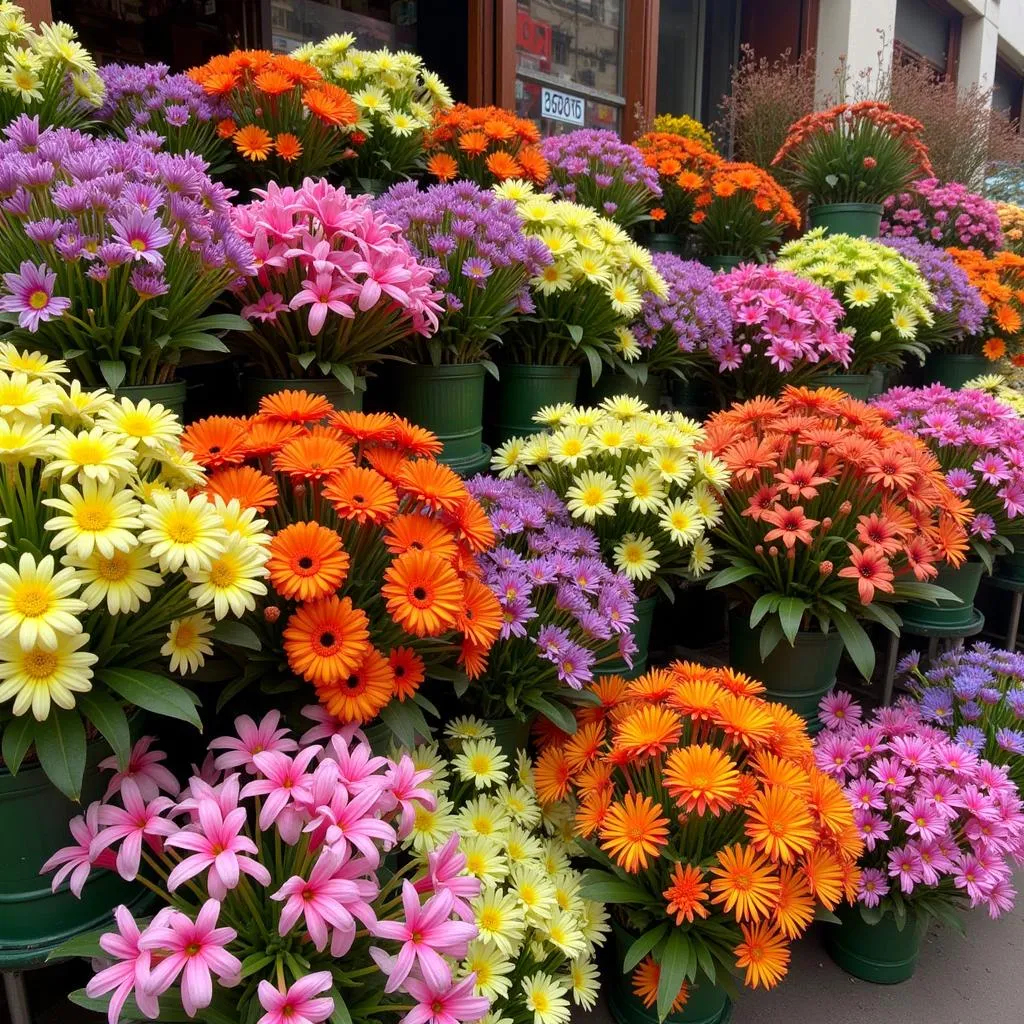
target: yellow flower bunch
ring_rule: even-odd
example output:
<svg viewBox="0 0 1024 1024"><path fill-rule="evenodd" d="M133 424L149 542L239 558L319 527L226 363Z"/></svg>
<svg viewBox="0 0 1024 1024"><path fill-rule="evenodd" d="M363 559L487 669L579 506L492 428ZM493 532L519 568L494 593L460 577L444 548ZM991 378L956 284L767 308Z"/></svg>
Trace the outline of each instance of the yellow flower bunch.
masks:
<svg viewBox="0 0 1024 1024"><path fill-rule="evenodd" d="M570 865L573 821L565 805L543 809L537 793L544 779L535 779L533 766L524 752L519 752L514 763L495 741L492 727L475 718L454 719L446 728L446 755L434 744L408 751L417 769L430 768L433 776L422 785L436 794L437 810L419 808L407 843L420 853L438 850L457 835L457 847L441 854L448 869L458 870L479 880L479 894L467 900L480 934L470 945L458 977L476 974L474 992L491 1000L491 1010L485 1022L534 1020L534 1024L568 1024L571 1002L588 1011L595 1005L599 986L596 951L604 942L610 926L603 905L580 898L583 876Z"/></svg>
<svg viewBox="0 0 1024 1024"><path fill-rule="evenodd" d="M979 376L965 382L963 389L979 390L991 395L1012 409L1020 416L1024 418L1024 377L1018 369L1011 367L1011 372L1006 375L996 373Z"/></svg>
<svg viewBox="0 0 1024 1024"><path fill-rule="evenodd" d="M706 147L709 151L716 152L716 148L713 136L707 128L698 120L688 115L661 114L655 117L651 129L655 132L675 134L695 141Z"/></svg>
<svg viewBox="0 0 1024 1024"><path fill-rule="evenodd" d="M41 126L79 127L88 122L92 111L103 103L104 87L92 57L78 41L74 29L65 23L40 24L38 32L33 30L20 6L7 0L0 0L0 118L5 125L23 113L39 117Z"/></svg>
<svg viewBox="0 0 1024 1024"><path fill-rule="evenodd" d="M527 439L514 438L496 450L491 466L504 478L522 471L545 483L564 499L572 515L593 528L601 543L602 555L649 594L656 586L671 597L669 577L699 577L710 569L714 552L707 532L722 519L721 491L728 485L730 475L723 462L696 450L705 437L702 425L679 414L653 411L635 397L622 395L605 400L598 409L560 405L541 409L534 418L548 429Z"/></svg>
<svg viewBox="0 0 1024 1024"><path fill-rule="evenodd" d="M996 207L1002 229L1006 247L1019 255L1024 255L1024 208L1015 204L1003 202L996 202Z"/></svg>
<svg viewBox="0 0 1024 1024"><path fill-rule="evenodd" d="M355 37L350 33L332 35L317 44L308 44L291 53L293 57L313 64L328 81L340 86L348 92L359 111L355 140L356 157L342 168L351 177L390 183L402 180L421 167L425 134L432 124L434 112L452 107L453 101L449 89L437 75L426 69L421 58L407 51L394 52L386 48L370 51L354 47Z"/></svg>
<svg viewBox="0 0 1024 1024"><path fill-rule="evenodd" d="M210 652L214 622L254 609L256 596L265 594L266 523L237 503L191 493L205 481L204 472L178 442L182 427L174 414L144 398L137 403L66 382L66 364L0 343L0 511L3 527L0 554L0 725L9 770L16 771L28 747L34 743L43 769L64 792L77 799L85 760L86 720L105 737L124 766L131 749L126 709L134 706L199 724L193 692L166 678L163 661L182 676L197 672Z"/></svg>

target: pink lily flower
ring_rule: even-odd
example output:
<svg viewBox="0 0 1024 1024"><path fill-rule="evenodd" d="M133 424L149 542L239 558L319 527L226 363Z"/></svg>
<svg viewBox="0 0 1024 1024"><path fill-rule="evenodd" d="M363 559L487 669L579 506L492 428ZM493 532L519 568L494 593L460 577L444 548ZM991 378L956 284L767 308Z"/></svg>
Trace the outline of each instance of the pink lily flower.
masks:
<svg viewBox="0 0 1024 1024"><path fill-rule="evenodd" d="M384 777L376 774L389 763L385 757L373 756L368 742L347 743L339 737L334 737L325 755L335 761L338 765L341 784L353 795L372 787L379 791L383 784Z"/></svg>
<svg viewBox="0 0 1024 1024"><path fill-rule="evenodd" d="M265 751L275 751L286 753L299 749L297 742L289 737L289 729L279 727L281 712L274 710L265 715L258 725L249 715L238 716L234 723L237 736L225 736L213 739L209 744L209 749L228 751L216 757L215 766L219 771L243 767L252 775L258 774L253 757Z"/></svg>
<svg viewBox="0 0 1024 1024"><path fill-rule="evenodd" d="M68 825L76 843L60 849L49 858L40 870L40 875L56 870L51 887L54 893L70 874L70 890L77 898L81 898L83 888L93 866L114 870L117 865L112 851L104 851L94 857L90 849L100 830L99 813L101 805L97 800L88 807L84 816L75 816Z"/></svg>
<svg viewBox="0 0 1024 1024"><path fill-rule="evenodd" d="M307 975L282 992L265 979L259 983L257 994L261 1005L267 1011L256 1024L320 1024L334 1012L335 1004L332 997L313 998L332 986L331 972L321 971Z"/></svg>
<svg viewBox="0 0 1024 1024"><path fill-rule="evenodd" d="M238 936L235 930L227 927L216 928L221 906L219 902L211 899L204 904L195 921L178 911L173 911L158 925L155 920L138 941L141 949L157 952L163 957L150 973L149 990L155 997L161 995L181 976L181 993L182 1005L189 1016L194 1017L198 1011L209 1006L213 999L212 974L216 974L220 983L229 989L240 981L242 962L224 948Z"/></svg>
<svg viewBox="0 0 1024 1024"><path fill-rule="evenodd" d="M343 858L353 846L375 869L380 861L380 853L374 840L379 840L387 851L398 841L394 828L373 815L380 793L368 790L350 798L343 786L335 790L329 803L317 807L314 819L305 827L304 831L316 833L323 829L323 839L326 847Z"/></svg>
<svg viewBox="0 0 1024 1024"><path fill-rule="evenodd" d="M311 800L309 785L313 776L306 770L314 758L320 754L322 748L318 746L304 748L293 758L278 751L267 751L254 755L255 766L263 777L247 784L241 791L242 798L257 795L267 795L267 800L260 813L259 824L261 830L266 831L276 823L283 839L291 846L297 841L302 827L303 820L298 810L292 805L295 801L307 803Z"/></svg>
<svg viewBox="0 0 1024 1024"><path fill-rule="evenodd" d="M421 906L415 887L407 879L403 881L402 897L404 921L380 920L372 931L375 936L402 942L384 992L393 993L405 982L417 962L427 984L436 989L442 989L446 981L450 982L450 971L441 953L446 953L458 958L464 957L469 941L478 934L475 924L450 920L454 902L451 893L443 890L431 897Z"/></svg>
<svg viewBox="0 0 1024 1024"><path fill-rule="evenodd" d="M157 740L151 736L144 736L132 748L127 769L123 772L118 770L118 762L115 755L99 762L100 769L115 771L103 798L105 802L120 791L123 780L133 779L137 784L144 799L148 801L155 799L162 791L173 796L177 795L180 788L174 775L170 770L160 763L166 759L166 754L161 751L150 751L150 747Z"/></svg>
<svg viewBox="0 0 1024 1024"><path fill-rule="evenodd" d="M474 972L453 985L449 971L445 985L433 986L426 981L410 977L405 987L417 1005L402 1018L401 1024L454 1024L477 1021L487 1013L490 1004L486 998L472 994L476 979Z"/></svg>
<svg viewBox="0 0 1024 1024"><path fill-rule="evenodd" d="M382 294L386 294L403 306L410 305L410 297L407 289L400 287L411 280L412 275L408 265L408 256L401 252L392 252L380 261L365 260L354 263L350 270L353 275L360 274L365 275L359 290L358 306L361 311L370 310L380 299Z"/></svg>
<svg viewBox="0 0 1024 1024"><path fill-rule="evenodd" d="M211 783L195 775L189 781L188 796L178 802L174 814L188 813L193 824L198 824L199 819L198 814L199 804L204 800L210 800L216 803L223 815L227 815L239 805L240 791L240 777L235 772L219 781Z"/></svg>
<svg viewBox="0 0 1024 1024"><path fill-rule="evenodd" d="M95 999L112 991L107 1013L109 1024L117 1024L123 1007L129 996L134 994L139 1009L150 1019L155 1019L159 1013L158 999L148 990L152 953L140 947L141 932L131 913L122 904L113 911L118 931L106 933L100 937L99 944L103 951L118 962L96 974L86 985L86 996Z"/></svg>
<svg viewBox="0 0 1024 1024"><path fill-rule="evenodd" d="M342 723L321 705L307 705L301 709L301 715L316 724L302 735L299 742L302 746L337 736L341 738L343 742L350 743L354 740L365 742L365 737L357 723Z"/></svg>
<svg viewBox="0 0 1024 1024"><path fill-rule="evenodd" d="M333 312L350 319L355 317L355 311L345 300L353 296L352 285L344 283L336 283L335 275L327 273L319 273L314 280L303 280L302 289L292 297L289 304L291 309L295 310L307 305L311 306L308 316L308 329L313 336L318 335L323 328L328 313Z"/></svg>
<svg viewBox="0 0 1024 1024"><path fill-rule="evenodd" d="M90 846L90 854L95 861L101 852L120 840L121 844L116 857L117 872L126 880L132 880L138 875L144 839L156 852L160 850L159 837L167 837L178 831L178 825L160 816L175 805L168 797L159 797L146 803L137 784L133 779L125 779L120 794L124 807L102 804L98 813L99 824L106 827L94 838Z"/></svg>
<svg viewBox="0 0 1024 1024"><path fill-rule="evenodd" d="M394 804L401 808L398 832L398 838L403 839L410 834L415 821L417 804L431 811L436 809L437 803L435 794L420 785L431 777L432 772L428 769L417 771L413 762L407 755L402 755L399 761L389 768L385 775Z"/></svg>
<svg viewBox="0 0 1024 1024"><path fill-rule="evenodd" d="M481 881L466 872L467 860L459 848L459 834L453 834L442 846L428 853L428 873L424 878L415 883L416 890L421 894L433 891L448 891L453 897L453 912L464 921L471 922L476 919L469 901L479 896L481 889Z"/></svg>

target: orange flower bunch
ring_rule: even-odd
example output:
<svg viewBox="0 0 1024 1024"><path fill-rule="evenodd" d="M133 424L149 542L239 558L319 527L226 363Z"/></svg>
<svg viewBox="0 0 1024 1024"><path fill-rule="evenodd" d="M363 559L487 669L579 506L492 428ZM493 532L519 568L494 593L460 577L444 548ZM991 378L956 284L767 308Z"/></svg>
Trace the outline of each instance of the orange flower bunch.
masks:
<svg viewBox="0 0 1024 1024"><path fill-rule="evenodd" d="M982 346L982 352L994 362L1007 356L1014 366L1024 368L1024 257L1010 250L1000 250L990 257L975 249L949 248L948 252L967 274L970 282L978 291L989 312L985 325L985 334L989 335ZM980 338L966 339L966 344L975 346Z"/></svg>
<svg viewBox="0 0 1024 1024"><path fill-rule="evenodd" d="M733 586L751 611L751 628L760 626L762 659L785 637L792 645L800 628L838 629L855 664L867 679L874 668L874 650L859 619L872 619L895 631L901 622L891 607L878 606L937 596L929 585L942 561L959 567L969 549L965 525L973 518L972 508L951 490L934 455L919 438L887 425L883 412L831 388L813 390L789 386L779 399L757 398L713 415L701 447L723 461L731 472L731 484L724 496L724 519L715 531L730 565L712 580L710 586Z"/></svg>
<svg viewBox="0 0 1024 1024"><path fill-rule="evenodd" d="M536 185L545 185L549 176L549 166L538 146L540 134L536 124L499 107L473 107L459 103L452 108L435 112L433 127L426 139L427 171L443 183L459 178L470 179L483 188L511 179L525 179Z"/></svg>
<svg viewBox="0 0 1024 1024"><path fill-rule="evenodd" d="M354 153L352 147L359 137L352 130L359 117L358 109L345 89L326 81L313 65L282 55L260 50L238 50L214 57L205 64L189 71L189 76L210 95L222 98L230 106L231 116L218 123L218 135L231 141L250 179L262 182L271 180L298 186L305 177L320 175L339 160Z"/></svg>
<svg viewBox="0 0 1024 1024"><path fill-rule="evenodd" d="M653 131L642 135L635 144L643 153L646 164L657 171L663 193L662 204L651 213L657 229L683 236L692 230L692 224L701 222L691 220L698 212L696 199L707 191L710 174L724 162L719 155L695 140L674 133Z"/></svg>
<svg viewBox="0 0 1024 1024"><path fill-rule="evenodd" d="M592 684L593 704L577 711L577 733L547 744L534 767L537 796L546 804L568 799L575 809L575 829L585 850L606 869L588 872L581 896L627 903L630 926L650 936L650 954L634 971L634 990L647 1007L657 1005L660 1016L685 1004L693 982L714 983L717 975L743 968L747 986L772 988L787 973L790 943L807 931L819 904L830 910L855 897L863 847L850 804L840 785L816 767L804 721L785 706L762 699L762 684L732 670L678 662L628 682L616 676ZM623 892L636 892L636 899L624 899Z"/></svg>
<svg viewBox="0 0 1024 1024"><path fill-rule="evenodd" d="M311 684L327 712L339 721L367 723L395 698L395 713L426 735L417 692L429 669L454 669L456 660L471 679L481 674L502 620L496 597L480 580L476 556L494 545L494 534L485 512L453 471L435 459L442 446L433 434L394 415L335 412L325 398L295 390L264 397L255 418L212 417L192 424L184 433L181 446L209 471L207 493L239 504L239 523L264 515L273 530L267 566L273 593L245 620L259 641L244 652L246 682L261 674L279 691L282 673Z"/></svg>

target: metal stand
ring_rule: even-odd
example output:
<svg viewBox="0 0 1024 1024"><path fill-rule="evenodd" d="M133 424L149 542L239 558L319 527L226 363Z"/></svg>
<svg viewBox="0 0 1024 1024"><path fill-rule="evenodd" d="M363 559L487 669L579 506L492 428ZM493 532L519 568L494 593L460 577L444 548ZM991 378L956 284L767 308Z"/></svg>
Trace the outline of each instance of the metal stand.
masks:
<svg viewBox="0 0 1024 1024"><path fill-rule="evenodd" d="M986 584L997 589L1011 592L1012 596L1005 645L1006 649L1012 651L1016 650L1016 643L1024 601L1024 581L1002 578L997 575L989 578Z"/></svg>
<svg viewBox="0 0 1024 1024"><path fill-rule="evenodd" d="M7 1005L12 1024L31 1024L31 1021L23 971L2 971Z"/></svg>

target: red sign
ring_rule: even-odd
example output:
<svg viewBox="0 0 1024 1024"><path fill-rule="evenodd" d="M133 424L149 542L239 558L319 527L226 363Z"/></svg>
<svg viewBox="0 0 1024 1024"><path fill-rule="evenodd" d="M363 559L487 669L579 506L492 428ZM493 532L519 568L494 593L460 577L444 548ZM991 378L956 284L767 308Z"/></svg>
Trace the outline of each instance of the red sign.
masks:
<svg viewBox="0 0 1024 1024"><path fill-rule="evenodd" d="M517 11L517 48L525 52L537 55L549 61L551 57L552 47L552 36L551 25L546 22L534 20L527 12Z"/></svg>

